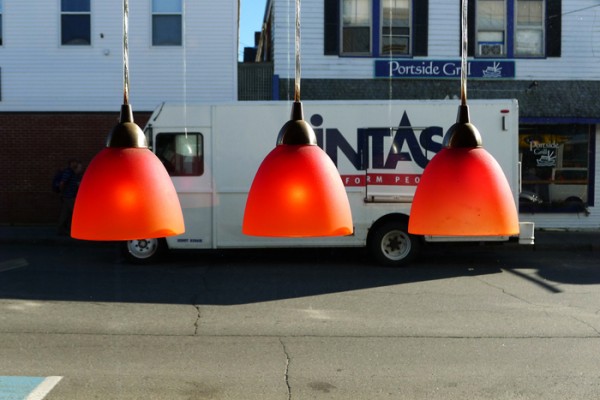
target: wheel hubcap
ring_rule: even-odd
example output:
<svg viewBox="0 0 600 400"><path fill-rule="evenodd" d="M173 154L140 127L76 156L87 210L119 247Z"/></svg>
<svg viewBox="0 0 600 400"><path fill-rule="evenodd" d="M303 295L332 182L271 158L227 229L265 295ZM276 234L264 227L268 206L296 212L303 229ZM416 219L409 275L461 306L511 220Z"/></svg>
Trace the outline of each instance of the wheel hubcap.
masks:
<svg viewBox="0 0 600 400"><path fill-rule="evenodd" d="M404 258L410 252L411 244L409 239L404 232L400 231L391 231L384 236L381 242L382 250L385 255L390 259L394 260L398 260Z"/></svg>
<svg viewBox="0 0 600 400"><path fill-rule="evenodd" d="M128 249L130 253L134 256L138 258L146 258L152 256L155 252L157 248L157 243L156 239L141 239L139 240L133 240L128 242Z"/></svg>

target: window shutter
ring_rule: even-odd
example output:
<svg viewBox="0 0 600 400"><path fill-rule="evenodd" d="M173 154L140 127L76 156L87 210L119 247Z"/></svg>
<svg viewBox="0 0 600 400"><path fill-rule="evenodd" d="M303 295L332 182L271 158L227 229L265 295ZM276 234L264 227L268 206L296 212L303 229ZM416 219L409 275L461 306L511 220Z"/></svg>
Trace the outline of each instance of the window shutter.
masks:
<svg viewBox="0 0 600 400"><path fill-rule="evenodd" d="M324 0L324 55L339 55L339 42L340 6L340 0Z"/></svg>
<svg viewBox="0 0 600 400"><path fill-rule="evenodd" d="M547 0L546 5L546 57L561 57L561 39L562 41L561 32L561 0Z"/></svg>
<svg viewBox="0 0 600 400"><path fill-rule="evenodd" d="M428 0L413 0L412 4L413 10L413 19L414 31L413 38L414 42L413 51L414 56L428 56Z"/></svg>
<svg viewBox="0 0 600 400"><path fill-rule="evenodd" d="M467 24L467 41L468 39L467 55L472 57L475 56L475 21L476 17L475 12L475 1L469 1L467 5L468 9ZM459 56L461 53L462 43L461 22L459 20L459 38L460 36L459 45ZM461 9L461 19L462 17L462 7Z"/></svg>

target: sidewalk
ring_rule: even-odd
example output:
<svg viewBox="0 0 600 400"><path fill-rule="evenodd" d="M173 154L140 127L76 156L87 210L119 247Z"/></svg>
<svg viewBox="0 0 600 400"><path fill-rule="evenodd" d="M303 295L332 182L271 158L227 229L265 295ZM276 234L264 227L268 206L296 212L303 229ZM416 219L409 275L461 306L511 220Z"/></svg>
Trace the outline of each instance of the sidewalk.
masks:
<svg viewBox="0 0 600 400"><path fill-rule="evenodd" d="M535 241L534 248L537 250L577 250L600 251L600 229L571 230L567 229L536 229L535 234Z"/></svg>
<svg viewBox="0 0 600 400"><path fill-rule="evenodd" d="M535 231L535 244L532 246L522 246L515 244L509 245L513 248L517 248L537 250L561 250L600 251L600 229L594 230L539 229ZM0 244L42 244L65 245L86 245L98 243L73 239L67 236L58 236L56 232L56 227L52 226L0 226Z"/></svg>

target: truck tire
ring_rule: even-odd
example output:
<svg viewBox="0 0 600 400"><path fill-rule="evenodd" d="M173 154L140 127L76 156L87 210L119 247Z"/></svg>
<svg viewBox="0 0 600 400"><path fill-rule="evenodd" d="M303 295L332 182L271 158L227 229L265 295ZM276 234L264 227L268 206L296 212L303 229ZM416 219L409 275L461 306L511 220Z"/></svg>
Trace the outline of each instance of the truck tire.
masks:
<svg viewBox="0 0 600 400"><path fill-rule="evenodd" d="M146 239L132 240L121 242L121 250L123 255L128 262L136 264L147 264L158 260L167 249L166 241L162 238L155 238L153 239Z"/></svg>
<svg viewBox="0 0 600 400"><path fill-rule="evenodd" d="M404 266L413 261L419 252L421 246L420 237L408 233L408 223L401 221L387 221L375 227L373 232L369 235L369 239L367 244L369 252L376 261L382 265L395 267Z"/></svg>

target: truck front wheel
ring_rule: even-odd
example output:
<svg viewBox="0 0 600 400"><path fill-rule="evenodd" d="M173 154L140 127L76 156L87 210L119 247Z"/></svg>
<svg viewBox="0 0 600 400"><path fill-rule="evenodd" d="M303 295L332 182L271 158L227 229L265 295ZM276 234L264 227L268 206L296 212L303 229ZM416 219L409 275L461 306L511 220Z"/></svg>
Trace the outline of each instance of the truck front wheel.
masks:
<svg viewBox="0 0 600 400"><path fill-rule="evenodd" d="M376 227L374 231L369 235L368 246L369 251L376 261L383 265L390 266L404 266L413 260L417 255L421 245L419 237L408 233L408 228L407 223L400 221L388 221Z"/></svg>
<svg viewBox="0 0 600 400"><path fill-rule="evenodd" d="M154 238L152 239L142 239L125 241L121 243L121 250L123 255L128 262L139 264L146 264L157 260L167 248L165 240L161 238Z"/></svg>

